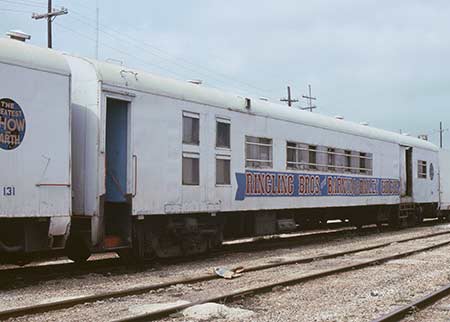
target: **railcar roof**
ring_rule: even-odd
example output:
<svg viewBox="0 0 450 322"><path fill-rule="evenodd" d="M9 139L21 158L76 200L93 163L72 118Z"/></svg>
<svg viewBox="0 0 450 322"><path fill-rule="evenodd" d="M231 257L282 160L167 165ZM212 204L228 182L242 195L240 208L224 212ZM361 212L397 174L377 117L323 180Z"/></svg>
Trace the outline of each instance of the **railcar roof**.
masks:
<svg viewBox="0 0 450 322"><path fill-rule="evenodd" d="M437 146L429 142L409 136L396 133L343 120L338 120L334 118L289 107L285 105L255 99L251 99L251 108L247 110L245 98L218 90L177 80L161 77L145 72L105 62L101 62L88 59L95 68L99 79L105 83L123 88L167 96L184 100L233 110L297 123L390 142L436 151L438 150ZM18 41L0 37L0 61L8 63L66 75L71 75L70 67L60 52L35 46Z"/></svg>
<svg viewBox="0 0 450 322"><path fill-rule="evenodd" d="M246 109L246 98L206 87L172 79L160 77L152 74L105 62L88 60L94 65L101 80L106 84L123 88L161 95L242 112L273 118L331 130L361 136L434 151L440 150L436 145L421 139L351 122L301 110L283 105L257 99L251 99L251 109Z"/></svg>
<svg viewBox="0 0 450 322"><path fill-rule="evenodd" d="M21 66L64 75L70 75L70 69L68 64L62 55L56 51L31 45L17 40L13 40L6 38L0 38L0 62Z"/></svg>

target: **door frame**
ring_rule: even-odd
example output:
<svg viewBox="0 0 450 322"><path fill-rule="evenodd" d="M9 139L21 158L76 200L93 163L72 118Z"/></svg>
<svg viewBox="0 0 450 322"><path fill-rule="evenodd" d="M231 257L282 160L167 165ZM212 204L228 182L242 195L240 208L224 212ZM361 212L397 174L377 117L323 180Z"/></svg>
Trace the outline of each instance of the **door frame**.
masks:
<svg viewBox="0 0 450 322"><path fill-rule="evenodd" d="M400 145L400 166L399 173L400 171L401 191L401 198L412 198L413 194L413 184L414 180L413 175L413 147L410 146Z"/></svg>
<svg viewBox="0 0 450 322"><path fill-rule="evenodd" d="M127 103L127 163L126 198L130 205L130 211L129 215L131 220L133 213L133 199L135 194L134 189L135 173L134 164L133 125L133 101L136 96L132 93L122 91L103 86L101 89L101 99L99 128L99 151L98 155L99 159L98 170L99 175L98 180L98 195L99 193L98 211L100 219L101 240L104 240L106 231L104 211L106 199L106 129L107 103L108 99L113 99L122 101Z"/></svg>

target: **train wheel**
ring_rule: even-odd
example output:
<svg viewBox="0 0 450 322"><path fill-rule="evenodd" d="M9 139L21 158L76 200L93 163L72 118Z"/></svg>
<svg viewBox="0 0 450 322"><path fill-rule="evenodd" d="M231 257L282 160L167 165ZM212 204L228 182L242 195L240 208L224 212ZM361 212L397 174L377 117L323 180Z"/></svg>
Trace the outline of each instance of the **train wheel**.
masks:
<svg viewBox="0 0 450 322"><path fill-rule="evenodd" d="M82 263L86 261L90 256L91 252L89 248L86 244L84 240L79 236L70 236L67 242L65 250L68 257L68 258L76 263Z"/></svg>

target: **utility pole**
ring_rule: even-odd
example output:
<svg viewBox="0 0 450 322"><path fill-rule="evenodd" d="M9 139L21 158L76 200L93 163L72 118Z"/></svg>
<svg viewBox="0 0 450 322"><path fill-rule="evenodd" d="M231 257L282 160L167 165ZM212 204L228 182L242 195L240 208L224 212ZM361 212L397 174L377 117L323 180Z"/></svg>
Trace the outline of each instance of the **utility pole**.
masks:
<svg viewBox="0 0 450 322"><path fill-rule="evenodd" d="M280 99L280 101L285 102L287 102L289 107L290 107L293 105L291 104L299 101L297 99L293 99L291 96L291 90L290 86L287 86L287 91L288 95L287 99L285 98Z"/></svg>
<svg viewBox="0 0 450 322"><path fill-rule="evenodd" d="M311 113L313 109L317 108L317 106L313 105L312 101L317 99L316 97L312 97L312 94L311 85L308 85L309 93L309 95L302 95L303 98L308 99L308 103L309 101L308 107L304 107L300 109L304 110L308 110L309 109Z"/></svg>
<svg viewBox="0 0 450 322"><path fill-rule="evenodd" d="M58 16L68 14L68 10L67 9L63 7L59 10L54 10L52 7L52 0L48 0L48 9L47 13L40 14L34 13L32 15L32 19L38 20L43 19L47 19L47 23L48 43L48 48L52 48L52 23L54 19Z"/></svg>
<svg viewBox="0 0 450 322"><path fill-rule="evenodd" d="M441 120L440 125L439 133L440 135L440 147L442 150L443 146L443 133L449 130L449 128L444 129L443 127L443 123Z"/></svg>

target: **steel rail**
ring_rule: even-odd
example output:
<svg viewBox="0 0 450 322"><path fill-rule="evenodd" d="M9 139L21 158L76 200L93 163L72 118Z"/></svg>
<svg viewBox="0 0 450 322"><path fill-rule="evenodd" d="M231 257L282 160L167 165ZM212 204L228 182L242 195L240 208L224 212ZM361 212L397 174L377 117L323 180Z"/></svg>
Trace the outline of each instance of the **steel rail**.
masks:
<svg viewBox="0 0 450 322"><path fill-rule="evenodd" d="M159 283L130 288L116 291L112 291L69 299L47 303L38 304L29 306L0 311L0 320L46 312L72 307L76 305L103 300L141 294L146 293L153 290L165 288L178 284L190 284L207 281L220 278L211 272L210 274L204 274L189 278L180 279ZM351 250L309 257L305 257L274 263L263 264L245 268L243 272L253 272L287 265L309 263L315 261L335 258L357 253L386 247L396 243L405 243L411 241L429 238L450 234L450 230L441 232L435 233L420 236L407 238L355 249ZM343 272L358 267L358 265L351 265L346 269L342 270L332 270L327 273L314 274L309 277L302 277L302 281L314 278L330 275L334 273ZM447 242L406 253L406 255L393 255L397 258L411 255L411 254L430 249L447 245L450 241L445 241ZM363 267L376 263L379 259L368 261Z"/></svg>
<svg viewBox="0 0 450 322"><path fill-rule="evenodd" d="M46 265L40 265L0 269L0 289L12 283L20 276L22 282L28 279L34 282L49 279L53 277L70 273L71 276L100 271L107 268L130 268L132 265L125 263L119 258L107 258L105 259L91 260L84 263L54 263ZM229 244L225 244L219 249L206 254L188 258L160 259L161 264L174 264L187 262L191 262L196 259L201 259L205 256L218 256L234 252L257 251L269 250L275 248L292 245L301 245L301 242L305 243L310 240L315 240L326 237L327 240L340 237L348 233L360 232L355 227L332 228L329 231L307 232L286 237L264 238L266 239L259 238L251 241ZM149 263L142 263L138 265L133 266L140 269L148 266L152 268L153 262ZM377 228L371 227L365 227L363 233L369 233Z"/></svg>
<svg viewBox="0 0 450 322"><path fill-rule="evenodd" d="M9 268L4 269L0 269L0 289L3 289L16 281L19 277L22 282L29 280L34 282L38 281L47 280L57 276L70 273L71 276L101 271L107 268L116 267L120 266L120 258L105 258L103 259L91 260L84 263L76 263L72 262L68 263L51 263L53 264Z"/></svg>
<svg viewBox="0 0 450 322"><path fill-rule="evenodd" d="M333 269L326 270L318 273L308 274L293 278L288 279L278 282L264 284L260 286L239 289L226 294L211 297L185 304L177 305L163 309L115 320L112 322L124 322L147 321L151 321L163 318L179 311L193 306L210 302L231 302L237 298L241 298L258 294L270 292L276 287L293 285L321 278L337 274L360 269L376 265L380 265L389 261L413 255L417 253L431 250L445 246L450 245L450 240L422 248L389 256L367 261L361 263L348 265Z"/></svg>
<svg viewBox="0 0 450 322"><path fill-rule="evenodd" d="M373 322L396 322L401 320L410 314L416 311L416 309L423 309L450 295L450 284L449 284L434 292L416 300L397 309L396 309L389 313L383 316L372 321Z"/></svg>
<svg viewBox="0 0 450 322"><path fill-rule="evenodd" d="M54 263L46 265L38 265L0 269L0 290L15 282L19 276L21 283L31 279L33 282L47 280L53 277L70 273L71 276L100 271L107 268L130 268L132 265L125 263L118 258L106 258L108 259L91 260L84 263ZM265 237L261 238L257 237L255 240L236 243L226 243L220 248L209 253L208 256L218 256L234 252L239 252L269 250L280 247L286 247L290 245L298 245L307 244L310 240L314 241L321 238L327 238L327 241L349 234L356 234L359 236L362 234L371 234L372 231L380 232L375 226L368 226L358 230L354 227L350 227L340 223L333 223L328 230L314 231L305 231L300 234L298 233L290 234L293 236L269 238ZM205 255L197 255L197 256L186 258L181 257L173 259L158 259L159 264L175 264L187 262L191 262L196 259L203 259ZM421 225L426 227L436 225L435 220L426 222ZM142 269L148 265L151 266L155 262L142 264L137 268ZM388 233L392 231L388 229L380 233Z"/></svg>

